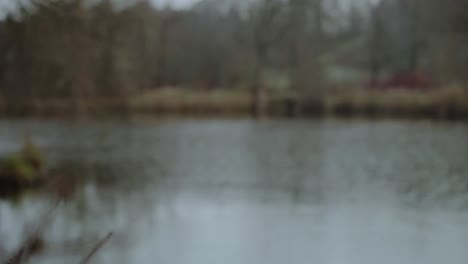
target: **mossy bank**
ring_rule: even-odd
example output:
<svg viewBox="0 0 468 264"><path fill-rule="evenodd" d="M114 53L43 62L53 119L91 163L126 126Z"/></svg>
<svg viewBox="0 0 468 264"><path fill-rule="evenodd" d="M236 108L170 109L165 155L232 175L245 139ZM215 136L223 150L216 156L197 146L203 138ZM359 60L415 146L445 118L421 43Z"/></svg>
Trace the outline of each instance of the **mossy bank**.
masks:
<svg viewBox="0 0 468 264"><path fill-rule="evenodd" d="M5 193L14 192L39 185L45 181L45 165L44 156L37 147L33 144L31 140L27 139L24 144L21 150L15 153L12 153L0 158L0 193Z"/></svg>

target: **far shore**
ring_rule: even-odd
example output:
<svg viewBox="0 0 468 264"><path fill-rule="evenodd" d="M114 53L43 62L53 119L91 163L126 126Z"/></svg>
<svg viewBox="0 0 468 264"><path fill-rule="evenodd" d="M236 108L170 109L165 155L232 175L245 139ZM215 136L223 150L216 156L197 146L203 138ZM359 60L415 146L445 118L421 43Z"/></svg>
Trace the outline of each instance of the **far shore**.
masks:
<svg viewBox="0 0 468 264"><path fill-rule="evenodd" d="M157 116L238 117L252 117L253 101L251 91L244 89L237 89L199 90L175 88L161 88L126 97L102 98L88 98L79 100L66 98L49 98L14 101L0 98L0 116L7 117L53 117L64 118L81 116L88 117L103 117L145 115ZM280 93L270 93L267 97L265 116L293 118L298 117L401 118L425 118L447 120L468 120L468 91L459 87L447 87L442 89L434 89L427 91L404 89L379 90L357 89L343 89L316 96L306 96L299 100Z"/></svg>

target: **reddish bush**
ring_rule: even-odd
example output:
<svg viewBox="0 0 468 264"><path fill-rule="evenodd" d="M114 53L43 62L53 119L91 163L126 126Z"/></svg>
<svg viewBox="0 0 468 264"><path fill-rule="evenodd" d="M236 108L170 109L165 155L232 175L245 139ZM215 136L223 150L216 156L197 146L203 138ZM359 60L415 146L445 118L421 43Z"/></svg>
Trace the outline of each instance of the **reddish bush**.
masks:
<svg viewBox="0 0 468 264"><path fill-rule="evenodd" d="M377 83L372 84L373 88L384 89L416 89L425 90L431 88L433 85L431 78L427 75L421 72L401 72L394 75L384 80Z"/></svg>

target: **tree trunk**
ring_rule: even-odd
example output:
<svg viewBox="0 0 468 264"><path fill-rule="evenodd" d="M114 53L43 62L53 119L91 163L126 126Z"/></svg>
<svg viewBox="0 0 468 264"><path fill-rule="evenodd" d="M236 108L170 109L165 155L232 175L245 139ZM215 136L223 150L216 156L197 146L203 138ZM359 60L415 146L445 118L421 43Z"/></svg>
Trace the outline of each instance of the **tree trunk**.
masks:
<svg viewBox="0 0 468 264"><path fill-rule="evenodd" d="M259 65L256 70L255 69L252 91L253 97L252 103L253 103L252 107L254 117L260 119L264 117L266 113L266 104L267 106L266 99L267 101L265 88L262 82L261 73L261 68Z"/></svg>

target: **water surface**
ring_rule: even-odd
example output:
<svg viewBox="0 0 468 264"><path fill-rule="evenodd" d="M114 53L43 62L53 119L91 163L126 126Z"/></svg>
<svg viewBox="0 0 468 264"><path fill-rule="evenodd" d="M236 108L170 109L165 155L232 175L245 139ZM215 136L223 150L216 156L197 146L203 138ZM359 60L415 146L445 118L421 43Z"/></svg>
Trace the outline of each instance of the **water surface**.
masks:
<svg viewBox="0 0 468 264"><path fill-rule="evenodd" d="M19 148L24 134L30 133L47 154L51 167L70 163L83 182L73 196L58 208L45 232L46 249L30 263L77 263L101 237L111 230L116 235L96 256L93 263L130 263L189 264L226 263L267 264L284 263L359 264L392 263L405 264L466 263L468 255L468 124L394 121L327 121L215 121L111 122L0 121L0 154ZM0 256L15 249L40 216L50 205L49 194L38 192L16 199L0 200Z"/></svg>

